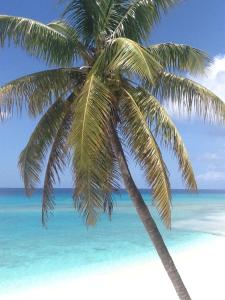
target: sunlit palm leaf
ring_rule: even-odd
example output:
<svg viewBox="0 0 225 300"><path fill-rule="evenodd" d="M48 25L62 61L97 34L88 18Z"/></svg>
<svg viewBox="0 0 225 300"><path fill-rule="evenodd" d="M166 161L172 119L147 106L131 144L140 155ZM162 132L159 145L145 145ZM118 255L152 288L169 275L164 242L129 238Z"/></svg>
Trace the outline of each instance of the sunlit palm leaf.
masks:
<svg viewBox="0 0 225 300"><path fill-rule="evenodd" d="M12 114L14 108L16 108L18 112L21 112L24 107L28 109L29 113L34 116L44 111L46 107L50 105L58 98L74 89L78 83L83 81L86 75L78 69L74 68L60 68L62 69L57 69L45 71L40 72L25 76L11 82L0 88L0 107L1 111L10 114Z"/></svg>
<svg viewBox="0 0 225 300"><path fill-rule="evenodd" d="M70 143L74 150L74 159L73 159L75 178L75 193L74 197L76 209L85 215L86 221L88 225L95 224L99 210L104 208L104 203L103 186L104 188L106 178L108 178L108 167L111 163L112 157L110 152L109 141L107 134L108 123L110 119L111 105L111 95L108 89L95 75L91 75L87 80L81 91L74 108L74 120L70 137ZM108 185L114 184L109 181Z"/></svg>
<svg viewBox="0 0 225 300"><path fill-rule="evenodd" d="M53 191L56 180L60 181L60 172L62 172L64 167L65 167L68 160L69 147L68 146L67 140L71 127L73 114L72 113L70 105L68 105L65 110L65 113L55 137L53 142L48 160L45 176L44 182L42 202L42 222L45 226L48 219L48 212L53 210L54 206Z"/></svg>
<svg viewBox="0 0 225 300"><path fill-rule="evenodd" d="M54 64L62 66L69 65L73 62L75 53L74 44L74 40L71 41L67 36L53 28L44 24L34 20L21 17L10 16L4 15L0 15L0 44L2 47L8 42L13 42L17 46L19 46L23 48L30 54L45 60L49 64Z"/></svg>
<svg viewBox="0 0 225 300"><path fill-rule="evenodd" d="M160 65L149 52L149 51L144 48L138 44L131 40L126 38L116 38L110 47L112 52L112 59L109 65L109 69L113 70L117 70L126 71L137 75L144 78L150 82L154 82L156 77L161 69Z"/></svg>
<svg viewBox="0 0 225 300"><path fill-rule="evenodd" d="M64 110L66 103L60 100L59 100L54 103L44 115L39 122L31 136L28 143L25 148L22 152L18 163L20 170L24 183L27 194L30 195L38 182L39 182L40 177L39 177L42 170L45 158L48 152L49 148L53 141L59 129L65 113Z"/></svg>
<svg viewBox="0 0 225 300"><path fill-rule="evenodd" d="M151 92L160 99L166 104L171 105L178 109L181 114L185 112L190 115L194 113L202 117L211 121L224 121L225 115L225 105L223 101L213 93L209 90L201 85L189 79L180 77L173 74L167 73L162 73L159 77L157 84L151 88Z"/></svg>
<svg viewBox="0 0 225 300"><path fill-rule="evenodd" d="M164 223L169 227L171 222L171 210L170 203L171 199L170 190L170 185L166 166L164 162L159 148L156 141L147 124L147 118L141 111L131 91L125 88L121 97L121 121L123 130L128 142L131 147L132 151L135 155L136 160L139 162L145 173L146 178L152 189L154 202Z"/></svg>
<svg viewBox="0 0 225 300"><path fill-rule="evenodd" d="M209 63L209 59L207 55L202 51L198 49L191 47L187 45L168 43L164 43L166 44L161 44L151 45L148 49L152 56L165 68L170 71L184 71L195 74L198 73L203 73L207 64Z"/></svg>
<svg viewBox="0 0 225 300"><path fill-rule="evenodd" d="M178 161L180 170L182 174L185 183L188 189L195 190L197 189L197 185L195 179L194 173L192 167L187 151L180 135L176 127L170 118L166 111L155 97L151 95L142 89L136 89L132 88L130 90L140 110L147 119L150 127L154 128L154 135L160 138L162 142L163 146L171 148Z"/></svg>
<svg viewBox="0 0 225 300"><path fill-rule="evenodd" d="M149 33L152 29L153 26L160 18L162 11L165 11L170 7L178 2L174 0L133 0L131 1L121 1L120 5L117 9L119 12L120 18L115 27L111 35L113 38L117 37L124 36L138 42L140 42L148 37Z"/></svg>

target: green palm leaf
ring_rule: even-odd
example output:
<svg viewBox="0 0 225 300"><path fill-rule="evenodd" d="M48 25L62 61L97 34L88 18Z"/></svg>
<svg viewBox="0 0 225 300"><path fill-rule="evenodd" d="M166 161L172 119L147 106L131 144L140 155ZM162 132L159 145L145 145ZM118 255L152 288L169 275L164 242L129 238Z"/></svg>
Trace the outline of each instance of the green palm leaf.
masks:
<svg viewBox="0 0 225 300"><path fill-rule="evenodd" d="M162 142L163 146L171 148L178 161L180 170L182 174L185 183L188 189L195 190L197 189L197 185L195 179L194 173L192 167L186 148L179 133L179 132L167 113L166 111L156 98L148 93L144 89L137 89L131 88L129 89L132 94L138 106L141 111L146 117L148 121L150 127L154 128L154 135L160 138Z"/></svg>
<svg viewBox="0 0 225 300"><path fill-rule="evenodd" d="M224 122L225 114L225 105L223 101L212 92L206 88L199 84L189 79L177 76L166 72L160 74L158 82L155 86L150 88L153 95L162 100L165 104L169 104L173 105L178 109L180 113L187 112L190 116L192 113L196 113L200 116L211 121L219 121Z"/></svg>
<svg viewBox="0 0 225 300"><path fill-rule="evenodd" d="M0 44L3 48L7 41L12 42L17 46L19 46L26 50L29 54L45 60L48 64L52 64L60 66L71 65L74 59L75 53L74 42L74 38L71 40L63 33L53 28L53 26L49 26L34 20L21 17L10 16L4 15L0 15Z"/></svg>
<svg viewBox="0 0 225 300"><path fill-rule="evenodd" d="M47 24L48 27L52 28L58 32L62 34L70 41L71 45L71 47L73 43L74 52L78 57L82 57L84 61L89 62L87 63L91 62L92 58L86 47L79 41L79 37L76 31L63 20L57 20L57 21Z"/></svg>
<svg viewBox="0 0 225 300"><path fill-rule="evenodd" d="M18 165L19 165L20 170L24 183L27 194L30 195L40 179L39 177L43 167L44 163L45 156L47 155L49 148L53 141L59 129L65 113L63 108L68 104L63 101L59 100L54 103L44 115L39 122L31 136L28 143L25 148L22 152L20 156Z"/></svg>
<svg viewBox="0 0 225 300"><path fill-rule="evenodd" d="M156 1L148 0L133 0L131 1L122 1L117 9L119 13L120 18L115 27L111 35L113 38L117 37L124 36L138 42L140 42L148 37L149 33L152 29L153 25L158 21L159 21L162 11L167 11L169 7L179 2L175 0L154 0Z"/></svg>
<svg viewBox="0 0 225 300"><path fill-rule="evenodd" d="M29 113L34 116L42 112L58 98L67 93L73 90L80 81L84 80L85 74L81 70L74 68L63 68L57 69L44 71L28 75L20 78L11 82L0 88L0 107L1 111L11 114L13 113L13 109L16 108L18 112L22 111L23 107L28 108Z"/></svg>
<svg viewBox="0 0 225 300"><path fill-rule="evenodd" d="M111 107L111 94L106 86L93 74L88 78L81 91L77 99L74 109L74 120L70 137L70 142L71 146L74 150L74 155L73 162L75 178L75 192L74 197L76 209L84 214L88 225L95 223L98 215L99 210L103 208L105 200L103 188L109 175L108 167L111 163L112 158L107 131L108 123L110 119ZM113 185L113 182L108 181L108 186Z"/></svg>
<svg viewBox="0 0 225 300"><path fill-rule="evenodd" d="M105 168L107 172L106 171L106 176L101 186L104 200L103 207L104 212L108 214L110 219L111 219L111 217L114 205L112 194L115 191L120 189L120 183L119 185L120 177L120 173L118 164L117 159L114 154L110 144L107 145L107 146L109 150L109 154L111 157L107 156L107 161L105 162L106 166Z"/></svg>
<svg viewBox="0 0 225 300"><path fill-rule="evenodd" d="M96 1L82 0L72 0L74 1L70 1L64 11L63 16L66 17L67 21L73 26L80 37L84 42L87 45L92 42L95 35L96 35L95 28L98 22L99 10L98 4Z"/></svg>
<svg viewBox="0 0 225 300"><path fill-rule="evenodd" d="M191 47L187 45L168 43L163 44L151 45L148 49L152 56L165 68L170 71L184 71L195 74L198 73L203 73L207 64L209 63L209 59L206 53L198 49Z"/></svg>
<svg viewBox="0 0 225 300"><path fill-rule="evenodd" d="M111 61L109 65L109 69L114 70L118 70L129 72L137 75L143 79L143 78L152 83L154 82L156 77L161 69L161 66L147 50L135 42L129 39L125 38L116 38L112 43L108 51L112 53L112 57Z"/></svg>
<svg viewBox="0 0 225 300"><path fill-rule="evenodd" d="M45 225L48 219L48 212L53 210L54 208L53 190L56 179L60 180L60 176L59 173L63 171L63 169L66 165L68 158L69 149L68 145L67 140L71 127L73 114L72 113L70 105L68 105L65 110L65 113L57 132L53 142L48 160L45 176L44 182L42 202L42 224Z"/></svg>
<svg viewBox="0 0 225 300"><path fill-rule="evenodd" d="M156 141L147 124L147 117L142 112L139 107L133 94L127 89L123 89L123 92L120 103L122 129L132 150L135 155L135 159L139 162L145 173L145 176L152 189L154 202L159 212L162 219L166 226L170 226L171 220L171 209L170 204L171 200L170 189L170 185L166 166L164 162L159 148Z"/></svg>
<svg viewBox="0 0 225 300"><path fill-rule="evenodd" d="M98 28L98 35L101 42L105 43L107 39L107 37L111 36L112 33L119 22L121 17L120 13L123 9L122 10L121 0L104 0L100 2L99 3L99 10L100 14Z"/></svg>

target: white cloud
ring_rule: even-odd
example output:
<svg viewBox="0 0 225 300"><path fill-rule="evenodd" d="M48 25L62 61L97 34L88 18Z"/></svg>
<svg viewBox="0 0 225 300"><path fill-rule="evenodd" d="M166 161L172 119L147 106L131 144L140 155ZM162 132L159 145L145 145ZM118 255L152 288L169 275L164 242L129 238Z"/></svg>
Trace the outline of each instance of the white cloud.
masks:
<svg viewBox="0 0 225 300"><path fill-rule="evenodd" d="M198 175L197 177L199 181L224 181L225 179L225 159L224 146L222 146L218 152L208 152L204 153L200 156L198 158L199 161L203 162L203 165L207 165L207 170Z"/></svg>
<svg viewBox="0 0 225 300"><path fill-rule="evenodd" d="M221 171L207 171L207 172L200 174L197 176L197 179L203 181L224 181L225 179L225 172Z"/></svg>
<svg viewBox="0 0 225 300"><path fill-rule="evenodd" d="M221 154L213 152L209 152L202 154L199 158L199 160L210 161L217 161L222 159L224 157Z"/></svg>
<svg viewBox="0 0 225 300"><path fill-rule="evenodd" d="M192 78L212 91L218 96L225 102L225 55L219 55L214 57L212 64L207 68L206 73L204 76L198 77Z"/></svg>
<svg viewBox="0 0 225 300"><path fill-rule="evenodd" d="M225 182L225 147L224 143L221 143L221 146L215 151L202 153L197 159L200 163L200 167L202 171L198 172L200 173L195 177L198 179L199 183L210 185L210 183L216 184L218 182ZM202 170L202 166L205 168Z"/></svg>

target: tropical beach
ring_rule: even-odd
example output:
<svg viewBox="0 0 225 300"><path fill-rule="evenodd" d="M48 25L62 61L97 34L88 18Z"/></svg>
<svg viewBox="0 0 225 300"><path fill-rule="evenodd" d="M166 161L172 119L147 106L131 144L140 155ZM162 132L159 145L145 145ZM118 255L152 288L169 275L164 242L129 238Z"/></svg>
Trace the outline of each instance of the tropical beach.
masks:
<svg viewBox="0 0 225 300"><path fill-rule="evenodd" d="M140 297L146 300L150 294L153 299L178 299L156 254L155 250L151 247L126 193L122 192L114 195L114 199L117 204L115 208L114 216L111 222L106 218L101 220L99 225L93 230L86 230L79 216L74 214L70 201L71 190L57 190L56 195L57 206L55 216L51 218L51 225L46 231L39 227L39 203L41 195L41 190L30 200L24 197L23 190L10 190L0 190L0 237L3 244L0 259L1 263L0 272L0 299L62 299L66 297L71 300L75 294L83 299L95 298L104 299L107 294L107 299L124 298L136 299ZM225 293L223 284L224 272L225 227L224 222L225 192L219 191L201 191L197 194L189 194L182 191L173 191L173 227L171 233L164 230L157 217L158 222L162 229L164 237L177 266L191 293L193 299L224 299ZM151 202L149 192L145 190L142 194L146 202Z"/></svg>
<svg viewBox="0 0 225 300"><path fill-rule="evenodd" d="M146 262L139 261L130 265L109 270L107 268L94 274L82 276L78 278L62 280L54 283L45 282L44 284L32 289L28 288L24 291L12 293L12 295L2 295L0 299L9 300L16 300L41 299L62 299L65 297L68 299L74 299L74 294L79 297L86 300L91 298L103 300L107 294L107 299L112 300L116 298L123 299L147 299L150 297L157 300L165 299L174 300L178 299L160 263L146 261ZM225 243L224 238L219 238L202 244L190 249L174 255L175 260L191 294L194 299L202 299L209 300L214 299L223 300L225 296L224 287L224 255Z"/></svg>
<svg viewBox="0 0 225 300"><path fill-rule="evenodd" d="M223 284L225 262L223 258L225 247L225 153L225 46L223 42L225 9L220 0L205 1L203 7L199 1L155 0L40 0L34 3L28 0L9 0L0 4L0 137L2 142L0 149L0 299L44 299L119 299L190 300L225 299Z"/></svg>

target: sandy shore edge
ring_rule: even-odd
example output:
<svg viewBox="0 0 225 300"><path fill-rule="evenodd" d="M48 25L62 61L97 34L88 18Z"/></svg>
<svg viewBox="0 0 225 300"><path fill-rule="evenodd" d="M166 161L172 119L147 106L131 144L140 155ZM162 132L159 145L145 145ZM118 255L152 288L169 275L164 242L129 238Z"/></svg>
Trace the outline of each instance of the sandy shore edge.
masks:
<svg viewBox="0 0 225 300"><path fill-rule="evenodd" d="M104 270L78 278L73 278L48 284L46 281L45 286L41 286L16 293L1 295L1 300L39 300L52 299L56 300L63 299L80 299L84 300L89 299L107 300L118 299L130 299L176 300L178 299L168 278L160 262L155 260L153 261L137 261L128 265ZM192 300L225 300L225 294L224 280L225 276L225 237L216 237L197 244L192 248L190 247L186 249L172 254L178 269L192 297Z"/></svg>

